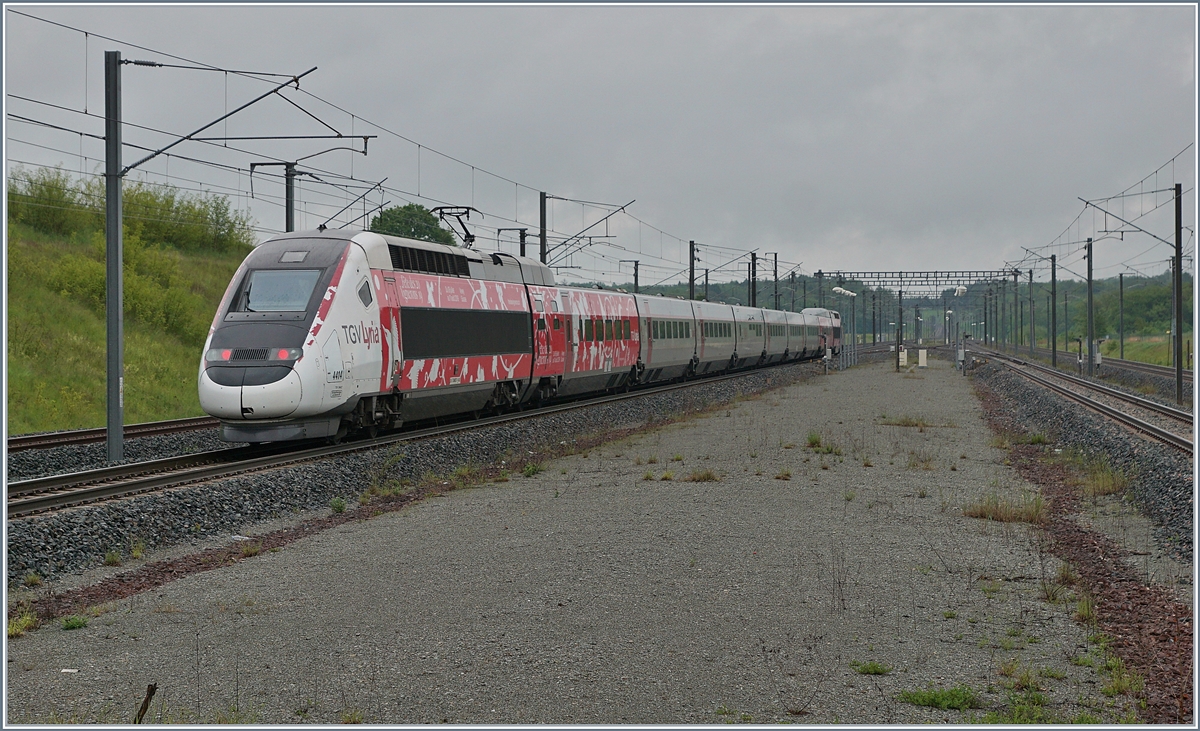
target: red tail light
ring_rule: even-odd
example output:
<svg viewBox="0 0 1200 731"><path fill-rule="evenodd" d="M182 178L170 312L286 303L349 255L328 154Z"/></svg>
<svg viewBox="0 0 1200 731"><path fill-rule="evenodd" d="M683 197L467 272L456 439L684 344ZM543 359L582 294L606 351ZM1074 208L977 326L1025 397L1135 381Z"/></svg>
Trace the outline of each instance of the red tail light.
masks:
<svg viewBox="0 0 1200 731"><path fill-rule="evenodd" d="M302 349L298 348L277 348L270 351L268 356L268 360L300 360L302 353Z"/></svg>

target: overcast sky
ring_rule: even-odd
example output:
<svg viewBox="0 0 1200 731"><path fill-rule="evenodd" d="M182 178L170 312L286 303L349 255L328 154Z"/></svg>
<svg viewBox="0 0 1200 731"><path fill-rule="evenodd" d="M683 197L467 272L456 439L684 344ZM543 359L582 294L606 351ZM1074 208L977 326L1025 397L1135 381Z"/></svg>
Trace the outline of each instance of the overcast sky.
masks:
<svg viewBox="0 0 1200 731"><path fill-rule="evenodd" d="M341 175L385 183L369 202L473 205L485 214L470 220L485 249L498 227L537 226L537 192L612 204L637 203L608 221L608 238L561 262L560 278L631 279L630 259L641 260L643 285L685 269L687 239L702 243L700 268L721 266L746 251L777 252L783 270L996 269L1052 242L1067 265L1082 271L1073 241L1118 226L1089 211L1068 231L1087 199L1111 196L1142 180L1194 141L1196 134L1196 6L935 7L664 7L7 6L13 9L154 50L142 50L5 12L6 159L96 172L104 154L101 141L14 121L13 115L103 135L103 51L122 50L124 57L173 62L168 53L221 68L293 74L319 67L300 84L307 94L285 95L343 134L376 134L365 156L338 149L300 163L332 183ZM174 133L189 132L271 88L260 80L211 72L124 66L124 121ZM249 175L172 158L158 158L139 169L145 180L234 192L266 234L283 227L280 180L255 173L252 201ZM252 161L292 160L348 143L333 139L285 142L230 142L245 153L188 141L171 152L246 170ZM208 135L323 134L328 128L275 96L209 130ZM1096 267L1102 277L1126 270L1161 271L1171 251L1143 233L1098 243ZM303 177L300 227L314 227L355 196ZM1195 146L1134 192L1184 184L1185 227L1194 223ZM572 235L607 211L558 201L551 208L555 233ZM1128 220L1168 200L1160 194L1104 203ZM1136 225L1173 240L1172 207L1169 203ZM157 149L171 137L127 127L124 141ZM69 112L12 98L12 94L67 107ZM727 265L713 280L736 277ZM127 147L125 163L141 155Z"/></svg>

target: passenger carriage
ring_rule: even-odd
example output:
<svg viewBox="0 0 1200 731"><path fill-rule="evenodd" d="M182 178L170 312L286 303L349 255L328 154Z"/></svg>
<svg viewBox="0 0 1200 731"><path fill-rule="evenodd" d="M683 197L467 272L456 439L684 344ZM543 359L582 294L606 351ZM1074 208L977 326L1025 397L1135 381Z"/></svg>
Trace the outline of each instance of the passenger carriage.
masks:
<svg viewBox="0 0 1200 731"><path fill-rule="evenodd" d="M642 382L653 382L678 378L695 373L697 360L695 322L691 301L667 297L639 294L634 296L643 331L647 336L641 341Z"/></svg>

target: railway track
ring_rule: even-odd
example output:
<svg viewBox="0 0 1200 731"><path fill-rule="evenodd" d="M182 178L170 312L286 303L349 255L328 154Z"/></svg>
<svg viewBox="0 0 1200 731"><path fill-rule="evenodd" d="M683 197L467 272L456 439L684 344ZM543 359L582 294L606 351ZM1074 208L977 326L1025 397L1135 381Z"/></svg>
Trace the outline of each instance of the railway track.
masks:
<svg viewBox="0 0 1200 731"><path fill-rule="evenodd" d="M1079 378L1040 364L1030 362L998 351L980 349L979 351L996 358L1018 374L1040 385L1126 426L1193 455L1194 418L1190 412L1177 409L1085 379ZM1118 408L1104 401L1087 395L1082 391L1089 391L1105 400L1120 402L1125 408ZM1130 408L1144 412L1142 417L1129 413ZM1147 415L1160 423L1148 421ZM1180 433L1186 429L1187 437Z"/></svg>
<svg viewBox="0 0 1200 731"><path fill-rule="evenodd" d="M7 448L10 453L18 451L105 442L107 438L107 428L88 429L12 436L7 439ZM216 427L219 423L217 419L206 416L164 421L124 425L124 435L126 439L170 434Z"/></svg>
<svg viewBox="0 0 1200 731"><path fill-rule="evenodd" d="M107 436L107 428L86 429L12 436L7 439L7 448L9 453L28 450L106 442ZM126 439L150 436L156 436L218 427L218 419L206 416L126 425L123 430ZM867 345L860 347L859 354L864 355L880 352L880 346ZM887 344L881 347L886 350Z"/></svg>
<svg viewBox="0 0 1200 731"><path fill-rule="evenodd" d="M756 371L747 371L672 384L496 416L400 432L333 445L317 440L300 443L281 443L226 449L13 482L7 485L7 511L10 519L105 500L126 497L179 486L283 467L333 456L353 453L551 414L748 376Z"/></svg>
<svg viewBox="0 0 1200 731"><path fill-rule="evenodd" d="M1164 366L1104 356L1101 366L1102 370L1106 366L1140 372L1173 380L1176 373L1175 368L1170 366ZM1059 350L1060 359L1068 359L1072 365L1076 362L1078 355L1075 351ZM1038 347L1034 349L1035 356L1046 358L1051 357L1051 349ZM1193 370L1185 369L1182 374L1184 383L1193 383ZM1022 353L1028 353L1028 345L1019 348ZM1016 357L1020 357L1018 353Z"/></svg>

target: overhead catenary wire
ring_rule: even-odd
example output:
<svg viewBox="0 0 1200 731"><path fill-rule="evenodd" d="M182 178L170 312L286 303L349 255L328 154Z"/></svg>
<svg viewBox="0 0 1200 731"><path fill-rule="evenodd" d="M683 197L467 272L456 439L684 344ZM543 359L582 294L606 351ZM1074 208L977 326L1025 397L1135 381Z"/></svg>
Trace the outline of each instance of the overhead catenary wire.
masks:
<svg viewBox="0 0 1200 731"><path fill-rule="evenodd" d="M85 39L91 35L119 44L164 57L186 62L191 65L186 67L181 64L168 64L156 61L147 65L152 65L214 71L242 76L246 78L269 84L268 76L279 78L294 78L290 75L267 72L255 72L242 69L232 69L206 63L117 38L94 33L84 29L11 9L9 11L21 16L83 34ZM479 172L515 186L515 200L519 198L519 190L523 188L535 192L538 188L493 172L487 169L469 163L457 157L428 146L354 113L305 89L288 89L298 91L314 99L354 118L360 119L366 123L386 133L416 146L418 153L418 166L420 161L420 151L424 149L446 159L471 168L473 184L475 172ZM645 225L673 239L681 245L683 238L668 233L640 219L630 216L640 225ZM419 174L416 198L445 204L450 202L421 194ZM491 212L492 216L506 222L524 223L515 215L511 218ZM79 113L77 109L26 98L27 101L46 104L64 110ZM249 154L261 154L230 147L227 141L221 147ZM87 111L85 94L85 107L82 113L89 117L102 119L101 116ZM149 131L153 131L174 136L178 143L180 135L150 128L145 128ZM564 198L569 201L577 201L592 205L608 205L592 201ZM278 96L294 105L295 103L279 90ZM301 107L300 108L328 127L333 128ZM408 196L414 195L408 191L403 191ZM22 98L17 95L9 95L15 98ZM515 209L520 207L514 204Z"/></svg>

